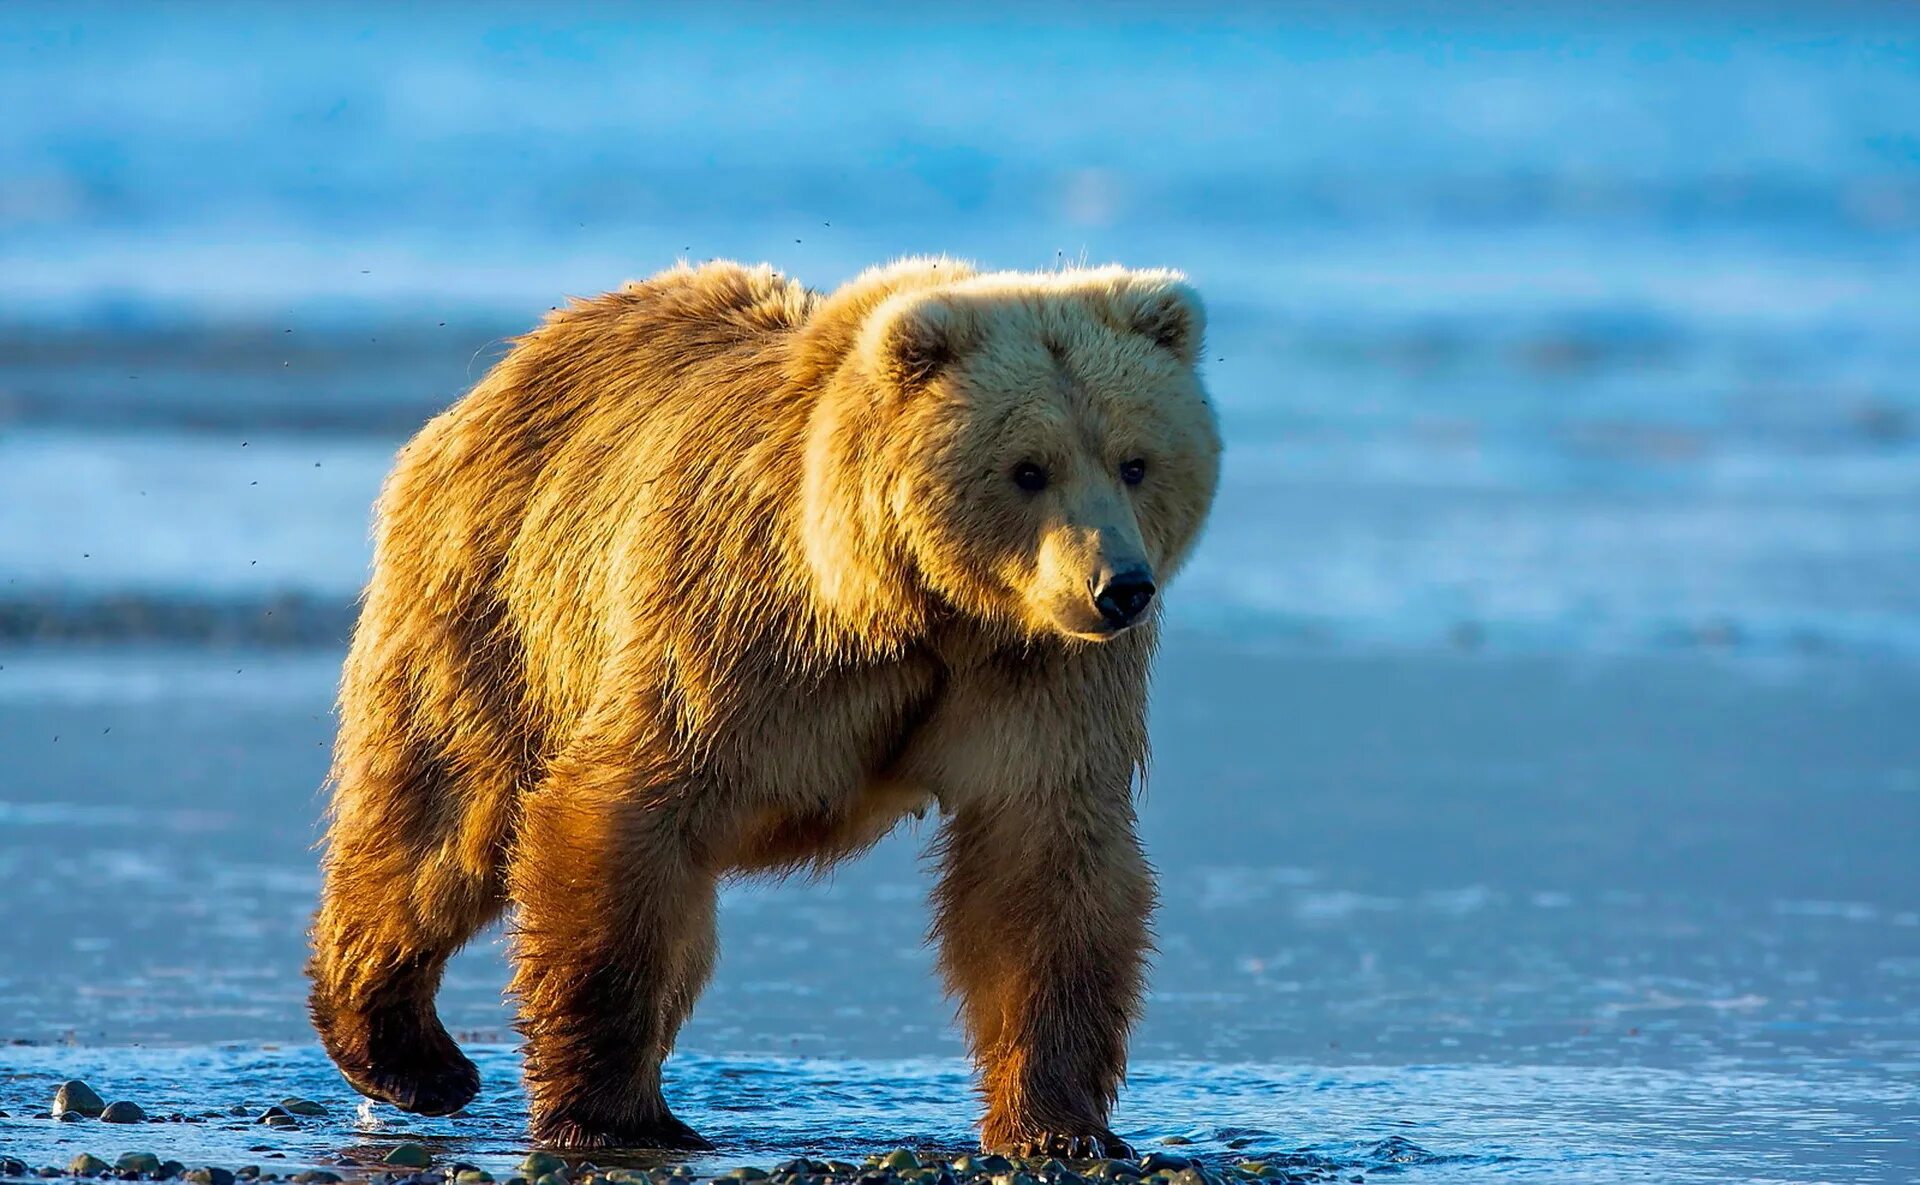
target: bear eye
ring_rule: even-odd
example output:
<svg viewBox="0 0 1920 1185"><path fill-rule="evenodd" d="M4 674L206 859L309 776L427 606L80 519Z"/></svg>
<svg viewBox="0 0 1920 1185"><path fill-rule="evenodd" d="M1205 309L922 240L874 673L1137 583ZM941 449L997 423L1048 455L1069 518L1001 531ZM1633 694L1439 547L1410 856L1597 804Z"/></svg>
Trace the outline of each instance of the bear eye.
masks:
<svg viewBox="0 0 1920 1185"><path fill-rule="evenodd" d="M1143 481L1146 474L1146 460L1138 458L1122 462L1119 471L1121 478L1127 485L1138 485Z"/></svg>
<svg viewBox="0 0 1920 1185"><path fill-rule="evenodd" d="M1030 492L1039 492L1048 485L1048 475L1045 469L1033 462L1021 462L1013 468L1012 476L1015 483L1023 490Z"/></svg>

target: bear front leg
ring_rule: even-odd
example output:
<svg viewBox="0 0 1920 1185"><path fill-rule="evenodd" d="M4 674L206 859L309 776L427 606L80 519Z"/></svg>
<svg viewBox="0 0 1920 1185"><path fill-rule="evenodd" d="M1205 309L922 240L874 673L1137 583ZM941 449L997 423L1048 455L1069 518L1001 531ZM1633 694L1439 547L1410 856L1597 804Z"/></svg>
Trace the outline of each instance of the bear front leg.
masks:
<svg viewBox="0 0 1920 1185"><path fill-rule="evenodd" d="M682 825L679 795L626 791L619 778L554 779L528 798L510 878L512 894L520 909L512 990L519 998L533 1139L540 1144L569 1149L620 1147L706 1151L713 1146L670 1113L661 1090L661 1066L713 960L717 878L696 864Z"/></svg>
<svg viewBox="0 0 1920 1185"><path fill-rule="evenodd" d="M1131 1149L1108 1128L1108 1116L1125 1072L1127 1039L1140 1007L1154 893L1151 874L1136 837L1125 779L1088 793L1070 792L1051 804L1005 803L964 809L949 821L938 844L941 878L935 897L941 971L960 1008L987 1102L981 1141L986 1150L1017 1155L1132 1156Z"/></svg>

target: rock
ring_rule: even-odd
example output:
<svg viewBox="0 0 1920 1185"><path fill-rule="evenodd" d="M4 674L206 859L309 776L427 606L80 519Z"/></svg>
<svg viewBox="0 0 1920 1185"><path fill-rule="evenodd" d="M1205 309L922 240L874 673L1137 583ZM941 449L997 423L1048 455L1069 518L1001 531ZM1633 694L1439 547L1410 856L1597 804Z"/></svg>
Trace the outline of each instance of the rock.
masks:
<svg viewBox="0 0 1920 1185"><path fill-rule="evenodd" d="M29 1174L29 1167L24 1161L8 1156L0 1156L0 1176L17 1177L23 1177Z"/></svg>
<svg viewBox="0 0 1920 1185"><path fill-rule="evenodd" d="M176 1179L182 1176L186 1170L186 1166L181 1161L169 1159L161 1163L157 1175L160 1179L169 1180Z"/></svg>
<svg viewBox="0 0 1920 1185"><path fill-rule="evenodd" d="M70 1110L65 1112L57 1113L54 1117L59 1122L64 1122L69 1123L78 1122L86 1117L80 1112Z"/></svg>
<svg viewBox="0 0 1920 1185"><path fill-rule="evenodd" d="M298 1116L313 1117L325 1116L329 1113L326 1107L314 1101L298 1097L289 1097L281 1100L278 1105L288 1113Z"/></svg>
<svg viewBox="0 0 1920 1185"><path fill-rule="evenodd" d="M1012 1161L1005 1157L997 1155L988 1155L974 1159L974 1166L977 1172L994 1175L998 1175L1011 1172L1015 1167Z"/></svg>
<svg viewBox="0 0 1920 1185"><path fill-rule="evenodd" d="M139 1105L129 1101L117 1101L108 1105L99 1113L99 1117L103 1122L125 1124L144 1122L148 1117Z"/></svg>
<svg viewBox="0 0 1920 1185"><path fill-rule="evenodd" d="M883 1167L894 1170L919 1168L920 1164L914 1153L906 1148L898 1148L884 1155L878 1163Z"/></svg>
<svg viewBox="0 0 1920 1185"><path fill-rule="evenodd" d="M244 1179L256 1179L260 1176L262 1169L257 1165L249 1164L234 1171L235 1178Z"/></svg>
<svg viewBox="0 0 1920 1185"><path fill-rule="evenodd" d="M299 1128L299 1120L293 1116L286 1113L280 1115L264 1116L259 1122L276 1129L286 1130Z"/></svg>
<svg viewBox="0 0 1920 1185"><path fill-rule="evenodd" d="M1160 1143L1166 1146L1188 1146L1194 1142L1191 1138L1181 1135L1171 1135L1161 1139Z"/></svg>
<svg viewBox="0 0 1920 1185"><path fill-rule="evenodd" d="M530 1180L535 1180L550 1173L566 1170L566 1162L561 1158L550 1153L536 1151L529 1154L517 1167L517 1171Z"/></svg>
<svg viewBox="0 0 1920 1185"><path fill-rule="evenodd" d="M76 1111L86 1117L99 1117L105 1109L105 1104L99 1095L82 1080L67 1080L56 1091L49 1111L56 1116L69 1111Z"/></svg>
<svg viewBox="0 0 1920 1185"><path fill-rule="evenodd" d="M730 1171L725 1175L731 1179L743 1181L759 1181L768 1179L770 1175L767 1171L756 1167L748 1166L741 1166Z"/></svg>
<svg viewBox="0 0 1920 1185"><path fill-rule="evenodd" d="M534 1180L534 1185L570 1185L569 1179L563 1171L555 1171L543 1174Z"/></svg>
<svg viewBox="0 0 1920 1185"><path fill-rule="evenodd" d="M214 1165L190 1170L184 1174L185 1178L196 1185L235 1185L235 1174L229 1170Z"/></svg>
<svg viewBox="0 0 1920 1185"><path fill-rule="evenodd" d="M1176 1154L1157 1152L1152 1152L1142 1159L1141 1166L1144 1172L1149 1174L1163 1169L1177 1172L1189 1167L1192 1162L1188 1157Z"/></svg>
<svg viewBox="0 0 1920 1185"><path fill-rule="evenodd" d="M302 1172L296 1175L291 1179L298 1185L336 1185L344 1179L337 1174L324 1170L315 1169Z"/></svg>
<svg viewBox="0 0 1920 1185"><path fill-rule="evenodd" d="M150 1152L129 1152L119 1157L114 1166L118 1171L136 1173L157 1174L161 1163L157 1155Z"/></svg>
<svg viewBox="0 0 1920 1185"><path fill-rule="evenodd" d="M458 1185L492 1185L495 1179L491 1174L477 1168L458 1172L454 1179Z"/></svg>
<svg viewBox="0 0 1920 1185"><path fill-rule="evenodd" d="M67 1167L67 1174L78 1177L88 1177L97 1176L111 1170L112 1166L89 1153L82 1153L74 1158Z"/></svg>
<svg viewBox="0 0 1920 1185"><path fill-rule="evenodd" d="M383 1163L400 1167L424 1169L430 1166L432 1158L430 1153L420 1145L412 1143L402 1143L391 1149L383 1159Z"/></svg>

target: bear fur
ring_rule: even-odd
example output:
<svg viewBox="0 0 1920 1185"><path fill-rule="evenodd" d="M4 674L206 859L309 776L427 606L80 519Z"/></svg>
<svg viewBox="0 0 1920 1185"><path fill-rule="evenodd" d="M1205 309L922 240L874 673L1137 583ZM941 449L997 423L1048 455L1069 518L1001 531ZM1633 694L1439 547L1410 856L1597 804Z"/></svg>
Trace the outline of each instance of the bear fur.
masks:
<svg viewBox="0 0 1920 1185"><path fill-rule="evenodd" d="M1110 268L986 274L940 258L877 268L825 297L764 267L684 266L555 312L402 450L378 501L374 567L342 679L322 899L313 932L311 1015L328 1052L358 1091L420 1113L448 1114L477 1093L478 1075L437 1019L433 999L446 959L510 904L516 909L513 960L534 1139L554 1147L706 1147L664 1102L660 1067L714 965L716 885L731 875L821 870L872 845L908 813L938 805L933 937L983 1082L985 1148L1034 1154L1125 1154L1107 1123L1141 998L1154 884L1135 833L1134 786L1147 758L1146 693L1158 617L1149 598L1178 569L1201 529L1216 487L1220 438L1195 368L1204 327L1200 301L1177 273Z"/></svg>

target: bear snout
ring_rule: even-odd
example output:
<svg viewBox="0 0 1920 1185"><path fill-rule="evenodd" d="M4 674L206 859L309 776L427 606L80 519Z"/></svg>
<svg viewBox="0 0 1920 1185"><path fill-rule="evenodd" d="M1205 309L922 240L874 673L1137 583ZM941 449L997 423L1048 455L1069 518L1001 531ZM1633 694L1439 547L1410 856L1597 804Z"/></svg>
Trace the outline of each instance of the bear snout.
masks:
<svg viewBox="0 0 1920 1185"><path fill-rule="evenodd" d="M1127 628L1138 621L1150 605L1156 589L1150 570L1136 566L1113 573L1093 589L1093 604L1104 620L1116 630Z"/></svg>

